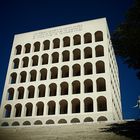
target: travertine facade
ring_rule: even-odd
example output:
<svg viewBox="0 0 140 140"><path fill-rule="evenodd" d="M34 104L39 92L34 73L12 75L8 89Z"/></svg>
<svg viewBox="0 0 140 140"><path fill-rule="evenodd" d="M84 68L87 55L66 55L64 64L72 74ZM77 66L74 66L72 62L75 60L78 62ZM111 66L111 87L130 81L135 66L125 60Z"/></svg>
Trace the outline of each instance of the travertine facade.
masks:
<svg viewBox="0 0 140 140"><path fill-rule="evenodd" d="M120 92L117 64L112 46L106 20L106 18L99 19L67 25L31 32L15 35L11 55L6 79L1 107L0 122L1 126L10 126L39 125L55 125L65 123L65 124L89 122L106 121L121 120L122 118Z"/></svg>

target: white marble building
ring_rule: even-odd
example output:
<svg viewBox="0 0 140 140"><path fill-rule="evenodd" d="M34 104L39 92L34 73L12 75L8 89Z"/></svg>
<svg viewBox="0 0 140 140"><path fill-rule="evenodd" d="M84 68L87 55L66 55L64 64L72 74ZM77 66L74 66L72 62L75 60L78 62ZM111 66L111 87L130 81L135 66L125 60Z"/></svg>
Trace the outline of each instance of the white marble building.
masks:
<svg viewBox="0 0 140 140"><path fill-rule="evenodd" d="M111 42L107 23L105 18L99 19L56 27L36 31L15 35L8 69L6 79L3 95L0 114L0 125L3 126L46 125L53 125L90 122L122 120L121 100L117 65L113 49Z"/></svg>

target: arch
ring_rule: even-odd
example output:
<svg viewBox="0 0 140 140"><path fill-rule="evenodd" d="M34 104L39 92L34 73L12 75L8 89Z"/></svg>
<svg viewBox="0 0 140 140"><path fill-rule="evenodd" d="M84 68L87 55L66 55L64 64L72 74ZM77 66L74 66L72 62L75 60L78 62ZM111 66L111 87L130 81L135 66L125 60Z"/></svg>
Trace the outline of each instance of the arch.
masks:
<svg viewBox="0 0 140 140"><path fill-rule="evenodd" d="M69 56L70 58L70 52L66 50L67 51L63 51L62 54L63 59L62 60L63 62L68 61L70 60Z"/></svg>
<svg viewBox="0 0 140 140"><path fill-rule="evenodd" d="M59 102L60 108L60 114L67 114L68 110L68 102L66 100L62 100Z"/></svg>
<svg viewBox="0 0 140 140"><path fill-rule="evenodd" d="M19 103L15 105L15 117L21 117L22 105Z"/></svg>
<svg viewBox="0 0 140 140"><path fill-rule="evenodd" d="M24 124L22 125L30 125L32 124L28 121L26 121L22 123Z"/></svg>
<svg viewBox="0 0 140 140"><path fill-rule="evenodd" d="M11 112L12 106L9 104L7 104L4 108L4 112L3 116L6 118L9 118L11 114Z"/></svg>
<svg viewBox="0 0 140 140"><path fill-rule="evenodd" d="M91 43L92 41L92 34L90 33L85 33L84 36L84 43Z"/></svg>
<svg viewBox="0 0 140 140"><path fill-rule="evenodd" d="M92 63L88 62L84 64L84 74L86 75L93 74L93 72Z"/></svg>
<svg viewBox="0 0 140 140"><path fill-rule="evenodd" d="M86 47L84 50L84 57L85 59L90 58L92 58L92 48L90 47Z"/></svg>
<svg viewBox="0 0 140 140"><path fill-rule="evenodd" d="M97 111L107 111L107 101L105 97L103 96L99 96L97 99Z"/></svg>
<svg viewBox="0 0 140 140"><path fill-rule="evenodd" d="M59 61L59 53L58 52L54 52L53 54L52 52L52 63L58 63Z"/></svg>
<svg viewBox="0 0 140 140"><path fill-rule="evenodd" d="M44 68L40 70L40 80L46 80L47 78L47 70L48 69Z"/></svg>
<svg viewBox="0 0 140 140"><path fill-rule="evenodd" d="M17 69L19 66L19 59L17 58L13 60L13 69Z"/></svg>
<svg viewBox="0 0 140 140"><path fill-rule="evenodd" d="M77 34L77 36L76 34L73 38L73 44L76 45L80 45L81 43L81 36Z"/></svg>
<svg viewBox="0 0 140 140"><path fill-rule="evenodd" d="M72 66L73 70L73 76L80 76L81 74L81 69L79 64L75 64Z"/></svg>
<svg viewBox="0 0 140 140"><path fill-rule="evenodd" d="M26 73L26 71L22 71L20 74L20 83L22 83L26 82L27 71Z"/></svg>
<svg viewBox="0 0 140 140"><path fill-rule="evenodd" d="M99 45L95 47L95 51L96 57L99 57L104 56L104 49L102 45Z"/></svg>
<svg viewBox="0 0 140 140"><path fill-rule="evenodd" d="M50 119L51 120L47 120L46 123L47 124L54 124L54 121Z"/></svg>
<svg viewBox="0 0 140 140"><path fill-rule="evenodd" d="M12 126L19 126L20 125L19 122L16 121L12 123Z"/></svg>
<svg viewBox="0 0 140 140"><path fill-rule="evenodd" d="M45 40L43 43L44 47L44 50L49 50L50 46L50 41L49 40Z"/></svg>
<svg viewBox="0 0 140 140"><path fill-rule="evenodd" d="M60 119L58 122L58 124L64 124L68 122L64 119Z"/></svg>
<svg viewBox="0 0 140 140"><path fill-rule="evenodd" d="M49 58L48 54L43 54L42 57L42 65L48 64L48 56Z"/></svg>
<svg viewBox="0 0 140 140"><path fill-rule="evenodd" d="M55 115L56 103L53 101L49 101L47 105L48 105L48 115Z"/></svg>
<svg viewBox="0 0 140 140"><path fill-rule="evenodd" d="M16 48L16 52L15 50L16 53L14 54L19 55L21 54L22 46L21 45L17 45Z"/></svg>
<svg viewBox="0 0 140 140"><path fill-rule="evenodd" d="M34 86L29 86L28 89L28 98L34 98L35 88Z"/></svg>
<svg viewBox="0 0 140 140"><path fill-rule="evenodd" d="M74 50L73 51L73 60L77 60L81 59L81 50L80 49L76 49Z"/></svg>
<svg viewBox="0 0 140 140"><path fill-rule="evenodd" d="M73 118L71 121L71 123L80 123L80 120L77 118Z"/></svg>
<svg viewBox="0 0 140 140"><path fill-rule="evenodd" d="M39 116L43 115L44 111L44 103L42 102L38 102L36 105L36 115Z"/></svg>
<svg viewBox="0 0 140 140"><path fill-rule="evenodd" d="M17 77L17 73L13 72L10 76L10 84L15 84L16 82Z"/></svg>
<svg viewBox="0 0 140 140"><path fill-rule="evenodd" d="M105 116L101 116L96 120L99 121L107 121L107 118Z"/></svg>
<svg viewBox="0 0 140 140"><path fill-rule="evenodd" d="M92 80L88 79L84 81L84 92L87 93L93 92L93 84Z"/></svg>
<svg viewBox="0 0 140 140"><path fill-rule="evenodd" d="M56 96L57 92L57 85L54 83L53 83L49 85L49 89L50 91L49 96Z"/></svg>
<svg viewBox="0 0 140 140"><path fill-rule="evenodd" d="M96 64L96 73L105 73L105 65L103 61L97 61Z"/></svg>
<svg viewBox="0 0 140 140"><path fill-rule="evenodd" d="M97 90L98 92L102 91L106 91L106 82L104 78L99 78L96 80Z"/></svg>
<svg viewBox="0 0 140 140"><path fill-rule="evenodd" d="M61 95L68 95L68 83L67 82L63 82L60 84L61 90Z"/></svg>
<svg viewBox="0 0 140 140"><path fill-rule="evenodd" d="M93 112L93 99L89 97L88 96L85 100L84 98L84 111L87 112Z"/></svg>
<svg viewBox="0 0 140 140"><path fill-rule="evenodd" d="M27 103L25 106L25 116L32 116L33 104L31 103Z"/></svg>
<svg viewBox="0 0 140 140"><path fill-rule="evenodd" d="M81 92L80 83L80 82L76 80L77 81L73 81L72 84L72 94L79 94Z"/></svg>
<svg viewBox="0 0 140 140"><path fill-rule="evenodd" d="M67 47L70 46L70 37L67 36L63 38L63 47Z"/></svg>
<svg viewBox="0 0 140 140"><path fill-rule="evenodd" d="M72 113L80 113L80 100L78 99L73 99L72 102Z"/></svg>
<svg viewBox="0 0 140 140"><path fill-rule="evenodd" d="M44 84L42 84L38 86L38 97L45 97L46 87Z"/></svg>
<svg viewBox="0 0 140 140"><path fill-rule="evenodd" d="M23 69L24 67L28 67L29 59L28 57L24 57L22 60L22 65Z"/></svg>
<svg viewBox="0 0 140 140"><path fill-rule="evenodd" d="M23 99L24 97L24 87L20 87L16 90L18 90L18 95L17 99Z"/></svg>
<svg viewBox="0 0 140 140"><path fill-rule="evenodd" d="M60 46L60 39L59 38L55 38L53 41L53 49L59 48Z"/></svg>
<svg viewBox="0 0 140 140"><path fill-rule="evenodd" d="M4 122L0 125L2 126L6 126L4 127L9 126L8 122Z"/></svg>
<svg viewBox="0 0 140 140"><path fill-rule="evenodd" d="M103 32L101 31L96 31L95 34L95 42L102 41L103 41Z"/></svg>
<svg viewBox="0 0 140 140"><path fill-rule="evenodd" d="M7 95L8 99L7 97L8 100L13 100L14 96L14 88L9 88L8 91L8 97Z"/></svg>
<svg viewBox="0 0 140 140"><path fill-rule="evenodd" d="M66 65L64 65L61 69L62 74L62 78L69 77L69 67Z"/></svg>
<svg viewBox="0 0 140 140"><path fill-rule="evenodd" d="M41 120L38 120L34 122L34 125L42 125L43 124Z"/></svg>
<svg viewBox="0 0 140 140"><path fill-rule="evenodd" d="M32 58L32 66L37 66L38 64L38 59L39 59L37 55L34 55Z"/></svg>
<svg viewBox="0 0 140 140"><path fill-rule="evenodd" d="M40 51L40 41L39 43L38 41L34 43L34 52L36 52Z"/></svg>
<svg viewBox="0 0 140 140"><path fill-rule="evenodd" d="M50 71L51 71L51 79L57 79L58 77L58 68L56 67L52 67Z"/></svg>
<svg viewBox="0 0 140 140"><path fill-rule="evenodd" d="M27 53L30 53L31 48L31 44L30 43L26 43L28 44L25 44L24 49L25 47L25 51L23 52Z"/></svg>
<svg viewBox="0 0 140 140"><path fill-rule="evenodd" d="M84 122L93 122L94 120L90 117L86 117L84 120Z"/></svg>
<svg viewBox="0 0 140 140"><path fill-rule="evenodd" d="M36 70L32 70L31 72L30 70L30 82L35 81L36 81L37 71Z"/></svg>

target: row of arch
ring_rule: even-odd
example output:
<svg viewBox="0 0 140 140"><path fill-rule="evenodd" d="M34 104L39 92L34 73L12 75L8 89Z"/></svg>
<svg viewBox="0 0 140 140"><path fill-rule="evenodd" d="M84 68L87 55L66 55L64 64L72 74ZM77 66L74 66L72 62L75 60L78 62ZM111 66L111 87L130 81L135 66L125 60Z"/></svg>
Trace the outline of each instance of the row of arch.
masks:
<svg viewBox="0 0 140 140"><path fill-rule="evenodd" d="M107 121L107 118L105 116L101 116L97 118L97 122L106 121ZM83 121L85 123L90 122L94 122L94 119L90 117L86 117ZM71 119L70 123L83 123L79 120L81 119L76 118L72 118L74 119ZM68 123L66 119L61 119L56 123L59 124L67 124ZM45 124L49 125L56 124L54 120L50 119L51 120L47 120ZM35 125L43 125L43 122L41 120L37 120L32 124ZM24 126L28 126L31 125L31 122L29 121L25 121L21 124ZM20 123L17 121L16 121L12 123L11 126L20 126ZM9 123L8 122L4 122L0 125L3 126L9 126Z"/></svg>
<svg viewBox="0 0 140 140"><path fill-rule="evenodd" d="M52 67L52 69L51 67L48 75L47 72L48 74L48 70L46 68L42 68L39 72L39 77L37 80L37 71L35 70L31 70L29 73L28 81L32 82L33 81L42 80L53 79L57 79L59 75L58 70L58 68L56 67ZM74 64L72 67L72 71L71 72L70 70L71 67L70 67L67 65L62 66L61 69L61 78L64 78L74 76L81 76L81 69L82 71L81 67L83 67L79 64ZM103 73L105 73L105 63L102 61L100 60L95 63L96 69L96 74ZM88 62L83 65L84 69L84 75L88 75L93 74L93 64L89 62ZM19 81L17 82L22 83L23 83L27 81L27 72L25 71L23 71L19 73L20 78L19 76ZM17 81L17 74L18 73L15 72L11 73L10 78L10 84L15 84ZM70 71L71 73L70 75Z"/></svg>
<svg viewBox="0 0 140 140"><path fill-rule="evenodd" d="M34 116L49 115L61 114L76 113L80 113L82 110L85 113L90 112L94 112L94 105L93 100L91 97L87 97L82 101L81 101L77 98L72 99L70 102L64 99L60 100L58 105L54 100L48 101L47 106L41 101L37 102L35 106L30 102L25 104L25 106L21 106L23 105L19 103L15 105L13 109L13 113L12 116L15 117L21 117L23 115L24 117L29 116L36 115ZM107 101L106 97L102 96L100 96L96 99L97 105L97 110L98 112L103 111L107 111ZM7 104L4 108L3 116L7 118L7 117L11 117L12 106L9 104ZM35 110L33 112L33 106ZM22 111L24 112L22 115ZM83 109L82 107L83 105Z"/></svg>
<svg viewBox="0 0 140 140"><path fill-rule="evenodd" d="M95 42L102 41L103 41L103 33L102 31L98 31L94 33L95 37ZM54 40L53 38L52 44L52 48L54 49L59 48L61 47L60 43L60 39L59 38L55 38ZM85 33L84 36L84 41L85 45L87 43L92 43L92 34L90 33ZM81 43L81 35L78 34L74 36L73 39L73 43L72 45L80 45ZM69 36L67 36L63 38L63 47L67 47L71 45L71 43L70 39L71 40ZM49 50L51 45L51 44L50 40L45 40L43 43L43 50ZM40 51L41 43L38 41L33 44L34 48L34 50L32 51L36 52ZM24 49L24 53L30 53L31 51L31 46L33 46L29 43L27 43L26 45L25 43ZM21 45L17 45L16 48L15 54L17 55L21 54L22 48L22 46Z"/></svg>
<svg viewBox="0 0 140 140"><path fill-rule="evenodd" d="M93 81L90 79L86 79L85 81L84 79L83 86L80 81L76 80L71 83L71 84L65 81L60 83L60 85L55 84L57 83L50 83L47 88L46 85L42 84L39 85L37 89L37 92L34 90L36 90L34 86L32 85L28 87L26 91L26 95L23 94L25 94L25 88L22 86L21 86L15 91L12 87L8 89L8 94L7 98L8 100L12 100L16 98L17 99L22 99L26 96L26 98L33 98L35 97L35 93L37 93L36 98L37 97L53 96L62 95L78 94L83 93L91 93L95 91L94 87L93 86ZM106 90L106 82L104 78L98 78L96 81L96 88L97 92L107 91ZM17 97L14 97L15 96Z"/></svg>
<svg viewBox="0 0 140 140"><path fill-rule="evenodd" d="M96 53L96 57L104 56L104 49L102 45L98 45L97 47L96 45L95 51L96 49L95 55ZM92 48L90 47L86 47L84 50L84 57L85 59L90 58L92 58ZM66 50L62 52L62 62L70 61L70 52L67 50ZM59 61L59 55L61 55L57 52L53 52L51 55L51 63L58 63ZM73 51L73 60L80 60L81 58L81 51L80 49L76 49L74 50ZM42 55L41 58L41 64L44 65L49 63L49 55L46 53ZM39 63L39 56L35 55L31 58L32 60L31 66L37 66ZM25 56L27 57L22 58L21 68L22 66L22 68L27 67L28 67L29 63L29 57ZM12 67L15 68L13 69L19 68L20 59L19 58L15 58L13 61Z"/></svg>

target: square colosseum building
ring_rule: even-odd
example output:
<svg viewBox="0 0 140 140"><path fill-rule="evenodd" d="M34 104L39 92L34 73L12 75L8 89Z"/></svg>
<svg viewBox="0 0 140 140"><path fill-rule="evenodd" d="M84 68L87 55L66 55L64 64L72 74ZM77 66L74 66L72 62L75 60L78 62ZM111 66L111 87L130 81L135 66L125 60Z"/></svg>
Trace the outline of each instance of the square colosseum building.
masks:
<svg viewBox="0 0 140 140"><path fill-rule="evenodd" d="M8 68L5 84L1 106L0 117L0 123L1 127L6 126L19 126L54 125L80 123L107 121L115 121L122 120L121 98L120 93L120 88L118 74L118 69L110 37L106 19L104 18L82 22L56 27L20 34L15 35Z"/></svg>

